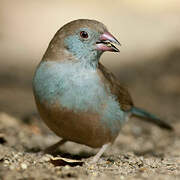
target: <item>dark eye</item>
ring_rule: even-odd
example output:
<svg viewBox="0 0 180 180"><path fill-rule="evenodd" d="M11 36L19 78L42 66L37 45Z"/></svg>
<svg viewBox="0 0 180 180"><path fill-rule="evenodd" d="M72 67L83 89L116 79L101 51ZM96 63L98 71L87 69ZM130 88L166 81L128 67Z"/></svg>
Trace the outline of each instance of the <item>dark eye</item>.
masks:
<svg viewBox="0 0 180 180"><path fill-rule="evenodd" d="M81 31L80 34L81 37L85 39L89 38L88 37L88 33L85 31Z"/></svg>

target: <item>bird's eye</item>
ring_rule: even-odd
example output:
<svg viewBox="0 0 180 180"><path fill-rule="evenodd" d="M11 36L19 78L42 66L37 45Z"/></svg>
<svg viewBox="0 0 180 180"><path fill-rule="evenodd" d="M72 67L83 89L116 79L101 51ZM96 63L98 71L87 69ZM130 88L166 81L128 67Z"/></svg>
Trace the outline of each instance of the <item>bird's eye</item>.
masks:
<svg viewBox="0 0 180 180"><path fill-rule="evenodd" d="M88 37L88 33L85 31L81 31L80 34L81 37L85 39L89 38Z"/></svg>

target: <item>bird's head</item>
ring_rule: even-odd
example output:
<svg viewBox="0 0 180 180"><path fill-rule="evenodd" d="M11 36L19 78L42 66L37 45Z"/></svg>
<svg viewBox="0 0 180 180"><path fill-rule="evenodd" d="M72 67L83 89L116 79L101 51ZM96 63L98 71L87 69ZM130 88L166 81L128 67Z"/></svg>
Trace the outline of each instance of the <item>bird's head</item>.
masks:
<svg viewBox="0 0 180 180"><path fill-rule="evenodd" d="M101 54L106 51L119 52L119 50L112 43L120 45L118 41L113 35L109 33L106 27L101 23L94 20L80 19L71 22L63 26L56 34L52 40L47 51L47 54L53 53L60 54L62 57L62 53L70 54L77 59L81 61L98 61Z"/></svg>

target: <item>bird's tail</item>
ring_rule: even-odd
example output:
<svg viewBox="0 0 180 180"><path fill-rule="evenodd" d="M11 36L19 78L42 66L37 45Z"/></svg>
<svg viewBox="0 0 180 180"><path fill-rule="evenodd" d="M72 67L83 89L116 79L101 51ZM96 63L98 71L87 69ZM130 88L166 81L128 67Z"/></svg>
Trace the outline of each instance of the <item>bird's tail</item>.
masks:
<svg viewBox="0 0 180 180"><path fill-rule="evenodd" d="M134 107L131 109L132 115L133 116L134 116L146 121L154 124L160 127L161 128L166 129L172 131L173 129L173 127L169 124L163 121L154 115L147 112L146 111L136 107Z"/></svg>

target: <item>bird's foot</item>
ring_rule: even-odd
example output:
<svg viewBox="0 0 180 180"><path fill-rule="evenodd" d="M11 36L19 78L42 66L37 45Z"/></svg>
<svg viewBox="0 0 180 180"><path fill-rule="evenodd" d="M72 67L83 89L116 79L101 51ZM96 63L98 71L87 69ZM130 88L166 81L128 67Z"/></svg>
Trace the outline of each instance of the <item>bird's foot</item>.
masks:
<svg viewBox="0 0 180 180"><path fill-rule="evenodd" d="M108 144L104 144L98 152L93 158L88 161L88 164L97 164L95 163L99 162L100 158L102 155L111 144L112 143L106 143Z"/></svg>

